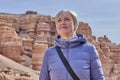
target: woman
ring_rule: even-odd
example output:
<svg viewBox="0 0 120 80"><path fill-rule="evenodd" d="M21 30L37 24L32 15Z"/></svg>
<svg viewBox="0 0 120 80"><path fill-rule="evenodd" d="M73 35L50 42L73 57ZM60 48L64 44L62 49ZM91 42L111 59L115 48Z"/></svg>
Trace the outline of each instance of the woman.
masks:
<svg viewBox="0 0 120 80"><path fill-rule="evenodd" d="M58 34L55 38L56 45L51 47L47 49L44 56L43 61L42 67L40 73L40 79L38 80L73 80L71 76L65 67L63 63L58 55L58 53L56 49L56 46L60 47L61 50L63 54L72 68L75 73L79 79L80 80L104 80L104 77L101 64L97 51L93 45L87 42L87 39L81 34L76 34L76 31L78 27L78 22L76 14L74 12L67 10L63 10L59 12L58 13L55 18L56 29Z"/></svg>

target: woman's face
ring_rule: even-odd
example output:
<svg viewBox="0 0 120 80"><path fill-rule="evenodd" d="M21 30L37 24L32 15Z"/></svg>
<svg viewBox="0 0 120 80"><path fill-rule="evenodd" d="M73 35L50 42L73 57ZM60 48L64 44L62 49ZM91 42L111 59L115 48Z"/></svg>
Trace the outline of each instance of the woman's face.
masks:
<svg viewBox="0 0 120 80"><path fill-rule="evenodd" d="M63 13L65 14L60 14L56 20L55 19L57 33L61 35L68 34L70 34L74 32L74 24L72 16L68 13Z"/></svg>

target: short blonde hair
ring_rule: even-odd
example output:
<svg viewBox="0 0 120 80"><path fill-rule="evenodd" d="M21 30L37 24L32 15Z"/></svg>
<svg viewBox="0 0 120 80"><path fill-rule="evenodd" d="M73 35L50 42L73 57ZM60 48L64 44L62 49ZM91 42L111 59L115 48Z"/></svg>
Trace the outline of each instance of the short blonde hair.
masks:
<svg viewBox="0 0 120 80"><path fill-rule="evenodd" d="M68 13L72 16L75 28L75 32L77 30L79 23L77 16L78 15L74 12L69 10L62 10L58 12L55 17L55 21L56 21L58 17L62 14Z"/></svg>

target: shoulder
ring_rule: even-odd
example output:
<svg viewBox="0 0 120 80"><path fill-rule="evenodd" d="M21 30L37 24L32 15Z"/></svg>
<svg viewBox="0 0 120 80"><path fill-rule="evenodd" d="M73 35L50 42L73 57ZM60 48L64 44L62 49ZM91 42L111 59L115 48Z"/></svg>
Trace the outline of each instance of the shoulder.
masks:
<svg viewBox="0 0 120 80"><path fill-rule="evenodd" d="M51 52L55 50L55 46L53 46L49 47L46 51L47 52Z"/></svg>
<svg viewBox="0 0 120 80"><path fill-rule="evenodd" d="M53 46L49 47L45 52L45 55L48 56L52 55L52 53L54 53L56 49L55 50L55 46Z"/></svg>
<svg viewBox="0 0 120 80"><path fill-rule="evenodd" d="M99 58L99 54L95 46L96 45L94 45L90 43L88 43L84 44L88 47L89 54L90 52L91 59L98 59Z"/></svg>
<svg viewBox="0 0 120 80"><path fill-rule="evenodd" d="M94 48L96 47L92 44L88 42L87 42L82 45L82 46L87 49L90 50L96 49Z"/></svg>
<svg viewBox="0 0 120 80"><path fill-rule="evenodd" d="M98 56L98 52L95 46L95 45L92 44L88 42L86 43L85 43L82 45L83 49L87 51L91 56Z"/></svg>

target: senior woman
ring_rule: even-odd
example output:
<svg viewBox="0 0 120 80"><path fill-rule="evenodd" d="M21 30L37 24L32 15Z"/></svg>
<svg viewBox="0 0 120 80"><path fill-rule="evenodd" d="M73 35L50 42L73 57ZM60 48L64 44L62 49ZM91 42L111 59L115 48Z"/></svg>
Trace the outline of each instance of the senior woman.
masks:
<svg viewBox="0 0 120 80"><path fill-rule="evenodd" d="M39 80L104 80L104 77L101 64L98 53L94 45L90 44L85 37L81 34L77 34L76 31L78 27L78 22L76 13L75 13L72 11L67 10L63 10L59 12L58 12L55 18L56 29L58 34L55 38L55 46L49 47L46 51L43 60L42 66L40 72L40 76ZM67 61L62 61L61 57L60 57L59 53L62 53L62 55L66 60ZM73 74L78 78L75 79L73 78ZM59 50L56 49L59 48ZM67 68L66 66L67 64ZM68 66L69 64L69 68ZM67 63L64 63L65 62ZM69 69L70 68L72 69ZM71 72L72 71L74 72Z"/></svg>

